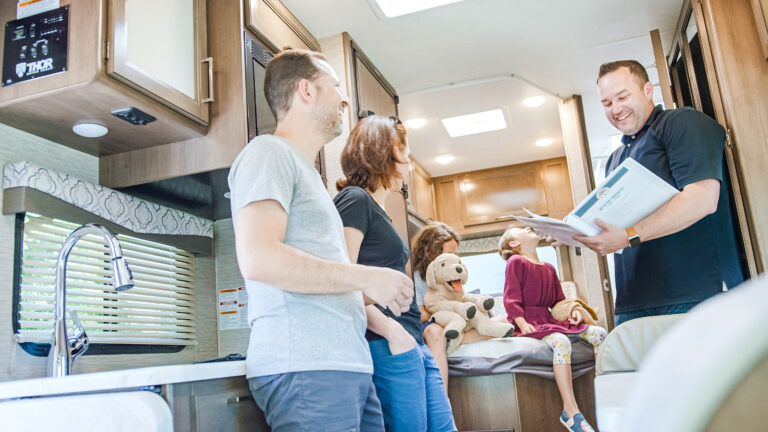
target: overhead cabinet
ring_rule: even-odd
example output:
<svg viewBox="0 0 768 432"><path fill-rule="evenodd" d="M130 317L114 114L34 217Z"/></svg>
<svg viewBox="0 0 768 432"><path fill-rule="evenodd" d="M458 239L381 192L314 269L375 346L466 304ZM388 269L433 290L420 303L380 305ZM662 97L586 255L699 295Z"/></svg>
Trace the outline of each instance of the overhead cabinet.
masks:
<svg viewBox="0 0 768 432"><path fill-rule="evenodd" d="M206 0L111 0L109 9L107 74L203 124L207 124L209 119L209 103L213 101L213 57L207 57Z"/></svg>
<svg viewBox="0 0 768 432"><path fill-rule="evenodd" d="M103 156L201 137L206 134L212 91L212 60L207 55L206 0L167 0L160 2L148 0L60 0L61 12L52 11L56 32L50 21L35 21L35 16L16 21L16 3L9 1L0 2L0 20L4 23L11 21L15 34L4 34L4 39L15 38L14 51L4 52L4 45L0 45L0 54L5 64L38 61L54 56L65 58L64 68L57 73L11 83L5 80L0 90L0 121L14 127L91 154ZM109 131L101 137L85 138L74 133L73 126L80 123L95 123L106 127ZM56 47L45 42L50 37L66 37L66 42ZM31 46L48 48L30 51Z"/></svg>

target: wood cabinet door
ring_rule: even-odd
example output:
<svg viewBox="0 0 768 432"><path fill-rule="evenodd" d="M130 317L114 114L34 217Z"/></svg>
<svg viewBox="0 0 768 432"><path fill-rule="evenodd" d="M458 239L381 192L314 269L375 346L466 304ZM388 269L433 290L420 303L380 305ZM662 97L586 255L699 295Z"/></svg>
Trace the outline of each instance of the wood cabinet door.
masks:
<svg viewBox="0 0 768 432"><path fill-rule="evenodd" d="M523 207L540 215L548 215L548 211L546 195L538 164L515 166L515 170L490 170L464 174L459 177L459 187L464 226L468 226L489 223L511 218L512 214L519 215L524 214Z"/></svg>
<svg viewBox="0 0 768 432"><path fill-rule="evenodd" d="M113 0L109 3L108 18L108 45L107 74L113 77L201 124L207 124L209 120L209 102L213 102L213 58L207 58L206 0Z"/></svg>

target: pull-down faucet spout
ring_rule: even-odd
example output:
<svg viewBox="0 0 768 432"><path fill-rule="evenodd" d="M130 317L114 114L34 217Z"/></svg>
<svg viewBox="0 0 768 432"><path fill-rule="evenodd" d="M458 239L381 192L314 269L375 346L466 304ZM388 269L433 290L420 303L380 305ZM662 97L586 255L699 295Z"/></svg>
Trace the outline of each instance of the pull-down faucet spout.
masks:
<svg viewBox="0 0 768 432"><path fill-rule="evenodd" d="M88 346L88 338L74 309L71 313L76 332L72 340L68 340L66 325L66 268L68 256L77 242L85 236L91 234L101 235L106 242L111 254L112 276L112 286L117 291L123 291L133 287L133 280L132 275L124 258L118 240L103 226L96 224L86 224L72 231L65 240L59 252L57 260L55 278L54 317L53 334L49 359L49 376L59 377L69 375L72 361L84 353Z"/></svg>

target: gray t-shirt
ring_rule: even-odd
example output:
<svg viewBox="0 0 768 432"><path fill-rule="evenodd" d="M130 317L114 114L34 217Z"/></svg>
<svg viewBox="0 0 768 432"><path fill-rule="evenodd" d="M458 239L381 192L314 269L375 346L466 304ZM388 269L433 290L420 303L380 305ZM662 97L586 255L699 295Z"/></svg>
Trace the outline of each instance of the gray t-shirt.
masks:
<svg viewBox="0 0 768 432"><path fill-rule="evenodd" d="M422 277L419 271L414 271L413 275L416 303L417 305L422 306L424 305L424 298L428 288L426 281Z"/></svg>
<svg viewBox="0 0 768 432"><path fill-rule="evenodd" d="M245 280L249 305L248 315L251 329L246 365L248 377L312 370L338 370L372 374L372 361L365 337L366 319L362 293L357 291L336 295L302 294L289 291L257 281ZM327 192L317 171L286 140L270 135L262 135L253 139L235 160L229 174L232 215L251 202L273 199L282 206L288 217L284 240L285 244L321 258L338 262L349 263L341 219ZM301 272L302 268L291 268L283 271Z"/></svg>

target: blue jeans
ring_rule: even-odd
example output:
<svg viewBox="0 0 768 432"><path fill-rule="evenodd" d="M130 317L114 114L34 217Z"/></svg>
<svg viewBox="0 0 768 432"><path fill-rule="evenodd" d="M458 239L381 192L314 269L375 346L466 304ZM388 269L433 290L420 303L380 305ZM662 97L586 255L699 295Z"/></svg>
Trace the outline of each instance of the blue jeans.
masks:
<svg viewBox="0 0 768 432"><path fill-rule="evenodd" d="M668 306L652 308L642 310L633 312L615 315L615 326L618 326L623 323L630 320L643 317L661 315L681 314L687 312L700 302L691 302Z"/></svg>
<svg viewBox="0 0 768 432"><path fill-rule="evenodd" d="M314 431L312 430L355 432L384 432L384 425L381 408L370 374L341 371L322 370L288 373L248 378L250 389L256 403L265 413L267 422L273 432Z"/></svg>
<svg viewBox="0 0 768 432"><path fill-rule="evenodd" d="M376 387L376 392L381 402L386 430L394 432L408 431L431 432L456 431L449 401L437 366L427 346L421 343L410 351L396 355L390 353L388 343L384 338L369 343L374 365L373 381Z"/></svg>

